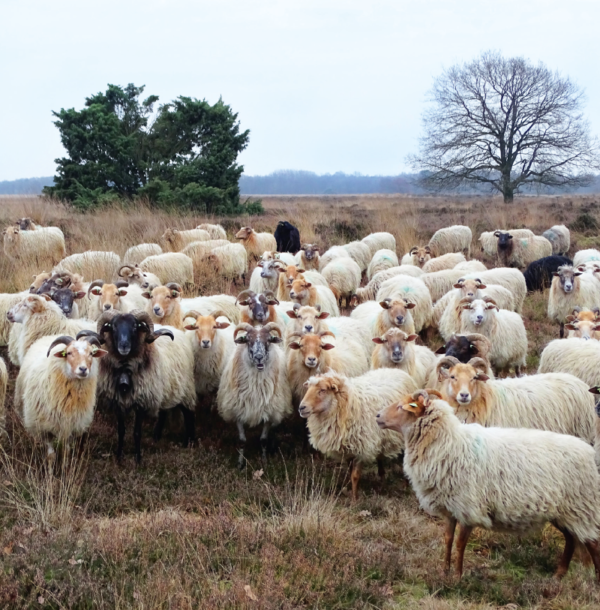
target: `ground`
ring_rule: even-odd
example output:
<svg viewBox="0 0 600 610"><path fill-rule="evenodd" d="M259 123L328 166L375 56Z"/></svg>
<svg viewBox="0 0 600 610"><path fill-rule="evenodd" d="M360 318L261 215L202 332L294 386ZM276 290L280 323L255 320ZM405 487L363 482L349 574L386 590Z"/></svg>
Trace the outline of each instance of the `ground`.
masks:
<svg viewBox="0 0 600 610"><path fill-rule="evenodd" d="M135 467L129 424L124 465L118 466L113 458L117 435L111 414L99 413L83 452L67 453L49 473L39 448L33 447L11 409L16 369L11 367L7 406L10 439L0 463L0 607L103 608L422 608L434 610L532 607L582 609L600 607L600 593L591 568L576 560L562 583L552 578L564 539L550 527L524 538L478 530L469 543L462 582L442 575L443 523L422 513L409 486L405 485L399 463L388 464L387 482L380 484L373 467L365 472L356 504L348 494L346 469L302 448L303 422L295 417L278 430L276 448L265 464L261 461L257 430L249 437L248 466L242 473L236 469L236 432L205 405L198 405L198 448L182 449L179 420L168 421L166 437L156 445L151 438L151 421L144 430L142 467ZM435 229L453 224L469 224L475 236L487 229L529 227L538 234L557 222L572 226L572 250L600 246L596 221L600 196L525 197L509 205L482 197L428 198L393 196L265 197L266 215L252 218L221 219L230 236L243 224L272 232L279 220L289 220L299 227L303 242L317 242L324 247L361 238L372 231L387 230L396 236L399 254L427 241ZM135 243L156 241L167 227L193 228L206 218L137 209L113 208L89 215L77 214L60 205L33 198L0 198L0 218L3 226L23 216L64 229L69 254L95 248L121 253ZM527 296L523 312L529 336L528 372L535 372L543 345L558 335L558 328L546 320L547 293ZM0 292L26 289L36 269L18 267L0 257ZM233 291L233 287L199 270L193 293ZM481 257L474 241L473 256ZM436 336L430 346L442 343Z"/></svg>

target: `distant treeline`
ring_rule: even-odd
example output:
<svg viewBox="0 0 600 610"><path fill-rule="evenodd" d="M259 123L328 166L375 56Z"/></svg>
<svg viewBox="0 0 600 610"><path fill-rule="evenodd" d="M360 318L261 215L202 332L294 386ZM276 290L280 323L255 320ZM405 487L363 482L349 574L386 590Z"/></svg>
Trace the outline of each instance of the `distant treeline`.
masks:
<svg viewBox="0 0 600 610"><path fill-rule="evenodd" d="M54 182L54 177L49 177L27 178L10 181L0 181L0 194L5 195L40 195L44 186L52 186Z"/></svg>

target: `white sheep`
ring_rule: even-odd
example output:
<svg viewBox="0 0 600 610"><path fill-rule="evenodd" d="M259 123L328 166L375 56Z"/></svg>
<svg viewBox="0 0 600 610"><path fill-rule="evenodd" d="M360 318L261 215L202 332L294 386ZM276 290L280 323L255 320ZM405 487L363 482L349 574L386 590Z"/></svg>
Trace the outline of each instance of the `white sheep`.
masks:
<svg viewBox="0 0 600 610"><path fill-rule="evenodd" d="M370 248L367 244L360 241L353 241L343 246L348 252L350 256L357 264L360 267L361 273L366 271L372 258L372 254Z"/></svg>
<svg viewBox="0 0 600 610"><path fill-rule="evenodd" d="M229 240L217 239L218 240L212 239L210 240L192 242L185 246L181 252L192 259L195 272L198 273L205 270L208 257L214 248L230 244Z"/></svg>
<svg viewBox="0 0 600 610"><path fill-rule="evenodd" d="M185 313L195 310L204 316L211 315L218 311L223 311L225 316L234 324L239 323L240 317L240 311L237 305L237 300L234 296L223 294L220 295L202 296L191 298L183 298L181 301L181 310Z"/></svg>
<svg viewBox="0 0 600 610"><path fill-rule="evenodd" d="M565 549L556 574L560 578L567 572L576 540L586 545L596 567L596 576L600 580L599 536L600 532L600 478L594 463L594 450L584 442L571 436L538 430L487 428L474 424L462 424L446 402L435 397L435 393L421 390L397 404L390 405L377 416L378 423L384 429L401 433L405 445L404 468L422 508L429 513L446 519L446 540L445 569L450 569L454 536L457 520L461 527L457 545L456 573L462 576L464 552L473 527L506 530L521 533L540 528L549 520L565 535Z"/></svg>
<svg viewBox="0 0 600 610"><path fill-rule="evenodd" d="M387 249L381 249L376 252L369 263L367 270L367 277L369 281L373 278L375 274L379 273L380 271L384 271L394 267L398 267L399 265L398 257L394 251Z"/></svg>
<svg viewBox="0 0 600 610"><path fill-rule="evenodd" d="M247 256L253 260L259 260L263 252L268 251L277 251L277 245L275 237L268 233L258 233L250 227L243 227L236 233L235 238L240 240L247 252Z"/></svg>
<svg viewBox="0 0 600 610"><path fill-rule="evenodd" d="M361 322L364 327L368 329L370 339L382 336L388 330L393 327L401 328L409 335L415 333L415 323L411 311L414 311L416 306L413 302L408 302L403 298L397 296L393 298L386 298L379 302L375 301L368 301L358 306L351 314L351 318Z"/></svg>
<svg viewBox="0 0 600 610"><path fill-rule="evenodd" d="M115 252L93 251L89 251L81 253L73 254L60 261L54 268L55 271L67 271L73 274L79 274L87 281L91 281L92 278L100 278L109 281L116 277L121 262L119 257Z"/></svg>
<svg viewBox="0 0 600 610"><path fill-rule="evenodd" d="M581 338L569 338L550 341L542 351L538 369L538 373L568 373L575 376L590 386L597 387L600 383L600 341L588 340Z"/></svg>
<svg viewBox="0 0 600 610"><path fill-rule="evenodd" d="M591 248L576 252L573 258L573 266L576 268L583 264L590 262L596 262L600 263L600 251L596 249Z"/></svg>
<svg viewBox="0 0 600 610"><path fill-rule="evenodd" d="M447 293L453 289L454 284L456 284L459 279L468 275L466 271L462 269L448 269L430 273L427 273L420 277L421 280L425 285L429 291L431 300L435 302L442 298Z"/></svg>
<svg viewBox="0 0 600 610"><path fill-rule="evenodd" d="M345 258L341 257L333 260L320 270L322 274L341 307L341 302L344 298L348 303L350 298L356 291L360 285L361 279L361 270L358 264L351 258Z"/></svg>
<svg viewBox="0 0 600 610"><path fill-rule="evenodd" d="M131 247L126 251L123 257L123 264L134 265L138 264L147 257L162 254L163 252L162 248L157 243L143 243Z"/></svg>
<svg viewBox="0 0 600 610"><path fill-rule="evenodd" d="M301 276L312 285L329 287L327 280L316 270L305 270L295 265L287 265L284 271L280 272L277 290L277 297L279 301L290 300L290 290L294 280Z"/></svg>
<svg viewBox="0 0 600 610"><path fill-rule="evenodd" d="M422 268L425 273L430 273L440 271L446 269L454 269L458 264L467 262L465 256L461 253L448 253L437 257L433 258L424 264Z"/></svg>
<svg viewBox="0 0 600 610"><path fill-rule="evenodd" d="M476 271L465 273L464 279L478 279L486 285L498 285L503 287L510 291L514 296L515 310L518 314L522 311L522 307L527 293L527 287L525 279L523 275L519 270L510 268L502 267L483 271Z"/></svg>
<svg viewBox="0 0 600 610"><path fill-rule="evenodd" d="M280 424L282 420L292 413L292 394L286 371L285 353L277 344L282 342L281 331L276 324L268 324L263 327L253 327L247 324L241 324L234 330L234 339L237 346L232 356L225 366L217 394L217 405L219 414L226 422L236 422L241 444L238 465L241 469L244 465L244 446L246 439L244 426L254 427L262 424L261 442L264 459L266 454L269 429Z"/></svg>
<svg viewBox="0 0 600 610"><path fill-rule="evenodd" d="M16 293L6 293L0 294L0 347L8 346L9 337L12 327L12 323L8 320L7 315L11 308L24 299L31 292L27 291Z"/></svg>
<svg viewBox="0 0 600 610"><path fill-rule="evenodd" d="M480 243L481 251L491 257L497 257L497 239L496 235L497 231L482 232L478 240ZM510 230L498 230L501 232L508 232L516 239L534 237L534 233L528 229L514 229Z"/></svg>
<svg viewBox="0 0 600 610"><path fill-rule="evenodd" d="M396 239L391 233L385 232L377 232L368 235L360 241L368 245L371 251L371 255L374 255L377 250L384 249L388 249L396 252Z"/></svg>
<svg viewBox="0 0 600 610"><path fill-rule="evenodd" d="M402 452L404 443L399 435L379 429L374 415L383 407L393 402L398 402L402 396L416 389L416 384L404 371L392 369L378 369L369 371L359 377L351 378L332 372L310 378L307 382L307 389L299 408L300 416L307 419L310 443L317 450L336 459L353 461L351 478L353 498L357 498L358 484L363 464L378 461L379 475L383 476L383 458L394 458Z"/></svg>
<svg viewBox="0 0 600 610"><path fill-rule="evenodd" d="M338 258L351 258L349 251L340 245L330 247L325 253L320 255L319 260L319 271L322 272L323 268L329 264L329 263Z"/></svg>
<svg viewBox="0 0 600 610"><path fill-rule="evenodd" d="M227 279L231 279L237 282L240 278L244 283L248 267L248 256L246 248L240 244L233 243L214 248L208 258L209 262L213 264L218 274Z"/></svg>
<svg viewBox="0 0 600 610"><path fill-rule="evenodd" d="M555 225L541 235L550 242L552 246L552 254L562 255L566 255L566 254L570 248L570 230L564 225Z"/></svg>
<svg viewBox="0 0 600 610"><path fill-rule="evenodd" d="M90 304L88 308L87 314L90 320L97 320L103 312L113 309L124 312L128 312L134 309L143 309L146 304L141 287L135 284L130 285L125 281L118 281L114 284L110 283L106 283L101 280L95 280L89 284L87 293L90 300Z"/></svg>
<svg viewBox="0 0 600 610"><path fill-rule="evenodd" d="M4 440L7 435L6 428L6 413L5 402L8 380L8 374L6 365L4 359L0 358L0 443Z"/></svg>
<svg viewBox="0 0 600 610"><path fill-rule="evenodd" d="M226 232L223 226L219 224L204 223L197 226L196 229L200 229L204 230L208 232L212 240L226 240L227 236Z"/></svg>
<svg viewBox="0 0 600 610"><path fill-rule="evenodd" d="M260 260L252 273L249 284L249 289L257 293L268 291L276 293L280 282L280 275L285 274L285 264L276 259L270 260Z"/></svg>
<svg viewBox="0 0 600 610"><path fill-rule="evenodd" d="M207 241L211 239L210 235L207 231L200 229L185 230L181 231L176 229L170 229L169 227L161 237L161 241L165 246L165 250L168 252L180 252L188 245L193 242L200 241Z"/></svg>
<svg viewBox="0 0 600 610"><path fill-rule="evenodd" d="M161 284L160 278L156 275L147 271L143 271L138 264L132 265L127 264L121 266L118 271L118 276L126 281L130 285L137 285L143 290L151 290L155 287Z"/></svg>
<svg viewBox="0 0 600 610"><path fill-rule="evenodd" d="M319 305L323 311L327 312L334 316L340 316L337 300L330 288L323 286L314 286L304 278L301 274L293 282L290 288L290 299L298 304L303 305L315 306Z"/></svg>
<svg viewBox="0 0 600 610"><path fill-rule="evenodd" d="M351 300L351 306L355 306L366 301L374 300L382 283L387 280L398 275L408 275L412 277L420 277L425 274L420 268L412 265L402 265L381 271L375 274L365 287L357 289L356 293Z"/></svg>
<svg viewBox="0 0 600 610"><path fill-rule="evenodd" d="M320 261L319 247L315 244L303 244L300 251L296 255L296 265L306 270L318 270Z"/></svg>
<svg viewBox="0 0 600 610"><path fill-rule="evenodd" d="M142 261L139 266L144 273L150 273L155 275L160 280L160 284L165 284L169 282L174 282L183 286L189 283L193 283L193 264L191 259L183 253L177 252L168 252L160 255L149 256Z"/></svg>
<svg viewBox="0 0 600 610"><path fill-rule="evenodd" d="M44 227L34 231L21 231L19 227L9 227L3 231L4 239L4 253L8 258L21 263L34 263L41 266L46 263L55 264L66 256L64 236L61 230L56 227Z"/></svg>
<svg viewBox="0 0 600 610"><path fill-rule="evenodd" d="M492 347L489 358L492 365L498 372L514 367L517 376L521 375L521 367L525 367L528 346L527 341L527 336L523 320L518 313L498 308L495 302L488 297L482 299L463 299L460 303L463 309L460 320L460 334L475 333L482 334L490 340Z"/></svg>
<svg viewBox="0 0 600 610"><path fill-rule="evenodd" d="M414 304L415 306L411 313L414 320L415 327L414 332L418 333L430 326L432 322L433 312L433 306L431 296L429 291L421 278L415 278L405 275L398 275L383 282L380 287L376 296L376 300L380 302L388 298L402 298L408 303ZM422 278L427 277L426 273Z"/></svg>
<svg viewBox="0 0 600 610"><path fill-rule="evenodd" d="M428 244L433 254L438 257L444 254L463 251L466 256L470 256L470 250L472 239L472 233L469 227L461 225L453 225L453 226L440 229L434 233Z"/></svg>

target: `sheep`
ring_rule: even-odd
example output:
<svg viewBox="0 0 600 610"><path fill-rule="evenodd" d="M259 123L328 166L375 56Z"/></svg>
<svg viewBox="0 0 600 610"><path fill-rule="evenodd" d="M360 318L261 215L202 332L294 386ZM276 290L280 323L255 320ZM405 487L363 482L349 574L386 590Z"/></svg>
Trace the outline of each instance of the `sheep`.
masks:
<svg viewBox="0 0 600 610"><path fill-rule="evenodd" d="M538 373L568 373L580 379L589 386L600 386L600 342L581 338L568 338L550 341L542 351L538 369Z"/></svg>
<svg viewBox="0 0 600 610"><path fill-rule="evenodd" d="M451 291L459 279L467 276L468 275L464 270L454 269L448 269L425 274L420 278L429 291L431 300L435 302L439 300L447 293Z"/></svg>
<svg viewBox="0 0 600 610"><path fill-rule="evenodd" d="M483 232L480 236L478 240L481 246L481 251L491 257L497 257L497 242L496 231L491 231L489 232ZM507 232L517 239L534 237L534 233L528 229L515 229L511 230L499 230L502 232Z"/></svg>
<svg viewBox="0 0 600 610"><path fill-rule="evenodd" d="M581 338L587 340L593 339L600 340L600 322L598 319L600 316L600 307L596 307L592 310L585 308L575 307L571 315L567 317L567 322L564 327L568 330L568 338Z"/></svg>
<svg viewBox="0 0 600 610"><path fill-rule="evenodd" d="M431 258L431 249L428 245L426 246L413 246L409 252L402 257L401 264L404 265L413 265L417 267L422 268Z"/></svg>
<svg viewBox="0 0 600 610"><path fill-rule="evenodd" d="M523 275L519 270L515 269L501 267L484 271L470 272L462 276L466 279L477 279L487 285L498 285L507 289L513 294L515 303L515 312L520 313L527 293L527 289L525 279Z"/></svg>
<svg viewBox="0 0 600 610"><path fill-rule="evenodd" d="M307 281L316 286L321 286L330 287L327 281L318 271L312 270L307 271L295 265L287 265L284 271L279 274L277 293L277 298L281 301L290 299L290 291L292 283L298 276L302 276Z"/></svg>
<svg viewBox="0 0 600 610"><path fill-rule="evenodd" d="M319 270L320 255L319 254L319 246L312 244L303 244L300 250L297 254L297 264L301 267L307 270Z"/></svg>
<svg viewBox="0 0 600 610"><path fill-rule="evenodd" d="M568 265L561 265L554 274L549 294L548 307L548 316L551 320L560 324L560 338L564 337L564 324L575 306L593 308L600 303L600 288L596 280L592 277L579 271Z"/></svg>
<svg viewBox="0 0 600 610"><path fill-rule="evenodd" d="M24 427L32 437L46 441L48 458L52 459L55 455L51 440L55 438L60 442L65 442L75 435L80 436L88 430L93 420L98 376L98 365L95 359L104 357L108 352L100 348L100 343L97 337L87 335L87 330L77 334L75 339L70 336L52 336L39 339L31 346L24 358L15 386L15 408L21 414Z"/></svg>
<svg viewBox="0 0 600 610"><path fill-rule="evenodd" d="M496 231L498 255L501 264L506 267L515 266L521 268L526 267L529 263L541 258L552 255L552 244L544 237L536 236L525 238L514 238L511 233Z"/></svg>
<svg viewBox="0 0 600 610"><path fill-rule="evenodd" d="M74 274L79 274L87 280L91 278L102 278L109 281L115 277L121 261L118 255L114 252L94 251L88 251L83 253L72 254L59 262L55 267L55 271L67 271Z"/></svg>
<svg viewBox="0 0 600 610"><path fill-rule="evenodd" d="M193 323L185 325L185 329L192 332L185 334L191 342L194 356L194 379L197 396L205 396L216 392L218 388L225 365L231 357L235 346L233 339L233 328L226 315L223 311L215 311L208 315L203 315L193 310L187 312L184 317L194 319Z"/></svg>
<svg viewBox="0 0 600 610"><path fill-rule="evenodd" d="M285 265L277 260L259 261L250 278L249 289L257 293L266 291L277 292L280 281L280 276L285 273Z"/></svg>
<svg viewBox="0 0 600 610"><path fill-rule="evenodd" d="M249 258L253 260L258 260L264 251L277 251L277 243L275 237L268 233L258 233L250 227L243 227L236 233L235 238L240 240L246 251Z"/></svg>
<svg viewBox="0 0 600 610"><path fill-rule="evenodd" d="M258 294L250 290L242 291L238 296L237 302L241 309L240 323L256 326L271 323L275 324L280 327L282 334L289 321L289 317L276 309L276 306L280 304L271 291L268 291L264 293Z"/></svg>
<svg viewBox="0 0 600 610"><path fill-rule="evenodd" d="M341 307L342 300L345 299L348 304L350 298L356 291L360 285L361 279L361 269L357 263L351 258L339 258L334 260L321 269L321 273L328 283L330 288Z"/></svg>
<svg viewBox="0 0 600 610"><path fill-rule="evenodd" d="M555 576L562 577L567 571L577 540L586 546L594 563L598 580L600 576L599 534L600 526L600 477L595 466L593 449L573 436L538 430L487 428L472 424L462 424L445 401L439 399L434 391L420 390L399 403L390 405L377 415L378 424L384 430L400 432L405 444L404 468L423 509L446 520L445 540L446 544L445 569L450 569L454 536L457 520L461 525L457 546L456 573L462 577L464 552L472 529L477 526L523 533L534 528L540 528L549 520L565 537L565 548Z"/></svg>
<svg viewBox="0 0 600 610"><path fill-rule="evenodd" d="M58 304L65 317L72 319L76 319L80 317L80 314L78 302L83 302L87 294L85 291L80 291L74 292L70 286L65 288L52 288L49 293L53 301Z"/></svg>
<svg viewBox="0 0 600 610"><path fill-rule="evenodd" d="M374 277L374 275L382 271L399 266L398 257L394 251L387 249L381 249L376 252L369 263L367 269L367 277L369 281Z"/></svg>
<svg viewBox="0 0 600 610"><path fill-rule="evenodd" d="M389 329L393 327L399 328L405 331L407 335L415 333L415 323L411 311L415 309L416 305L411 302L407 302L403 297L395 297L393 298L386 298L379 302L373 301L368 301L358 306L351 314L351 318L360 321L369 331L370 339L382 336Z"/></svg>
<svg viewBox="0 0 600 610"><path fill-rule="evenodd" d="M364 243L370 248L372 257L378 249L388 249L397 252L395 237L391 233L385 232L376 232L368 235L360 241Z"/></svg>
<svg viewBox="0 0 600 610"><path fill-rule="evenodd" d="M262 423L261 441L263 460L266 456L269 429L278 425L292 412L292 394L286 371L285 353L277 344L282 342L281 331L277 325L271 323L261 327L253 327L247 324L239 324L234 331L234 339L236 346L232 356L225 366L217 394L217 407L219 415L227 422L236 422L240 441L238 466L241 470L244 465L244 451L246 439L244 426L255 427Z"/></svg>
<svg viewBox="0 0 600 610"><path fill-rule="evenodd" d="M54 301L59 305L65 316L72 319L79 318L88 318L92 304L87 295L89 284L84 283L82 276L76 273L72 273L65 271L55 271L38 275L30 288L30 293L41 294L49 294Z"/></svg>
<svg viewBox="0 0 600 610"><path fill-rule="evenodd" d="M297 228L287 221L279 221L274 234L277 246L277 251L282 252L290 252L295 255L300 249L300 235Z"/></svg>
<svg viewBox="0 0 600 610"><path fill-rule="evenodd" d="M135 284L131 286L125 281L118 281L114 284L110 283L106 283L101 280L96 280L90 283L87 293L89 298L91 294L96 298L92 300L88 313L89 319L96 320L105 311L113 309L119 311L128 312L134 309L142 309L145 305L145 301L140 287Z"/></svg>
<svg viewBox="0 0 600 610"><path fill-rule="evenodd" d="M510 291L503 287L492 285L488 287L478 279L468 279L460 278L454 286L454 289L439 300L434 308L434 318L438 327L440 335L446 340L452 335L460 331L461 309L458 305L462 298L477 299L482 299L487 296L495 302L499 308L514 311L515 307L514 297ZM439 312L438 305L443 307L442 312L437 321L435 319Z"/></svg>
<svg viewBox="0 0 600 610"><path fill-rule="evenodd" d="M353 241L343 246L348 252L353 261L359 266L361 273L366 271L372 258L371 250L367 244L359 241Z"/></svg>
<svg viewBox="0 0 600 610"><path fill-rule="evenodd" d="M488 366L485 373L491 380L495 377L489 362L489 354L491 350L491 343L487 337L478 333L462 334L457 333L451 336L446 343L434 353L456 358L458 361L467 364L472 358L480 358L487 362ZM438 388L437 383L443 380L438 376L437 367L430 377L426 387Z"/></svg>
<svg viewBox="0 0 600 610"><path fill-rule="evenodd" d="M5 400L8 382L8 374L6 365L4 359L0 357L0 443L7 437L6 426L6 417Z"/></svg>
<svg viewBox="0 0 600 610"><path fill-rule="evenodd" d="M240 279L245 283L245 278L248 268L248 256L245 248L240 244L232 244L234 243L214 248L208 257L208 261L213 264L218 274L227 279L230 279L236 282Z"/></svg>
<svg viewBox="0 0 600 610"><path fill-rule="evenodd" d="M304 385L311 376L322 374L330 370L351 377L357 377L369 371L369 358L360 339L349 335L338 336L335 344L327 340L328 336L334 336L331 331L323 331L319 333L295 334L289 335L290 339L288 346L289 350L287 358L287 373L293 396L299 403L304 395Z"/></svg>
<svg viewBox="0 0 600 610"><path fill-rule="evenodd" d="M44 228L37 224L30 218L26 217L24 218L19 218L14 224L19 227L21 231L33 231Z"/></svg>
<svg viewBox="0 0 600 610"><path fill-rule="evenodd" d="M219 239L210 239L212 240L190 242L192 243L185 246L181 252L192 259L192 260L196 273L203 271L208 257L213 249L221 246L225 246L230 244L229 240Z"/></svg>
<svg viewBox="0 0 600 610"><path fill-rule="evenodd" d="M522 317L518 313L498 308L495 302L487 296L482 299L462 299L459 303L463 310L460 321L460 333L478 333L484 335L490 340L492 347L489 356L492 366L499 371L503 371L513 367L517 376L521 376L521 367L525 367L527 352L527 336Z"/></svg>
<svg viewBox="0 0 600 610"><path fill-rule="evenodd" d="M576 268L583 264L590 262L600 262L600 251L596 249L590 248L592 249L587 249L576 252L573 258L573 266Z"/></svg>
<svg viewBox="0 0 600 610"><path fill-rule="evenodd" d="M425 273L418 267L410 265L400 265L400 266L378 272L373 277L364 288L358 288L355 294L351 299L350 306L354 307L359 304L370 300L374 300L382 283L387 280L398 275L408 275L412 277L421 277Z"/></svg>
<svg viewBox="0 0 600 610"><path fill-rule="evenodd" d="M459 225L453 225L453 226L440 229L434 233L429 242L429 246L433 255L438 257L444 254L450 253L454 253L462 251L467 257L470 255L470 250L472 239L472 233L470 227Z"/></svg>
<svg viewBox="0 0 600 610"><path fill-rule="evenodd" d="M430 273L447 269L454 269L458 264L466 262L465 256L461 253L449 253L433 258L426 263L422 268L425 273Z"/></svg>
<svg viewBox="0 0 600 610"><path fill-rule="evenodd" d="M131 247L126 251L123 257L123 263L129 265L136 265L149 256L159 255L163 253L162 249L158 244L152 243L143 243Z"/></svg>
<svg viewBox="0 0 600 610"><path fill-rule="evenodd" d="M44 336L55 335L66 335L71 336L76 335L82 330L95 329L94 321L78 319L69 319L64 316L59 306L51 300L49 295L39 295L29 294L9 310L7 317L14 325L11 331L9 339L9 357L12 363L20 367L26 354L33 343Z"/></svg>
<svg viewBox="0 0 600 610"><path fill-rule="evenodd" d="M570 248L570 233L568 228L564 225L555 225L541 235L550 242L552 246L552 254L557 255L565 255Z"/></svg>
<svg viewBox="0 0 600 610"><path fill-rule="evenodd" d="M150 256L144 259L139 265L142 272L155 275L159 280L160 284L165 284L169 282L174 282L183 286L189 283L193 283L193 263L191 259L183 253L177 252L162 253L164 254Z"/></svg>
<svg viewBox="0 0 600 610"><path fill-rule="evenodd" d="M281 262L287 265L297 265L297 260L295 256L288 252L274 252L273 255L273 259Z"/></svg>
<svg viewBox="0 0 600 610"><path fill-rule="evenodd" d="M118 437L116 455L118 460L122 461L125 430L125 414L132 409L135 413L134 438L136 463L141 464L141 443L142 423L145 415L159 416L154 431L154 441L160 440L166 419L167 411L175 407L180 408L184 418L185 434L184 446L195 442L195 407L196 397L193 372L194 368L194 357L191 344L184 332L173 328L154 329L154 325L147 312L136 310L125 314L112 310L102 314L97 323L97 335L108 354L101 359L97 394L99 405L112 408L116 414Z"/></svg>
<svg viewBox="0 0 600 610"><path fill-rule="evenodd" d="M551 285L553 273L557 272L559 267L565 265L573 265L573 261L564 256L552 255L553 256L544 257L530 263L527 268L523 273L525 280L528 292L538 291L542 292Z"/></svg>
<svg viewBox="0 0 600 610"><path fill-rule="evenodd" d="M306 383L306 391L299 408L300 416L307 419L310 444L321 453L342 460L351 460L352 468L351 478L353 499L357 499L359 481L363 464L377 461L379 473L383 477L383 458L394 458L402 452L404 444L400 436L379 429L374 416L383 406L399 400L405 394L416 390L416 384L404 371L392 369L378 369L369 371L358 377L352 378L333 372L311 377Z"/></svg>
<svg viewBox="0 0 600 610"><path fill-rule="evenodd" d="M172 282L162 286L158 286L149 291L145 291L140 296L148 301L144 305L145 309L153 323L163 326L169 326L180 330L184 330L184 318L181 306L181 300L182 288L177 284Z"/></svg>
<svg viewBox="0 0 600 610"><path fill-rule="evenodd" d="M211 239L210 235L207 231L200 229L185 230L183 231L168 228L159 240L164 244L166 252L181 252L189 243L200 241L207 241Z"/></svg>
<svg viewBox="0 0 600 610"><path fill-rule="evenodd" d="M322 310L329 313L334 316L340 316L337 301L334 294L328 287L320 286L314 286L309 282L305 280L301 275L294 280L290 289L290 296L291 300L300 304L313 306L320 305Z"/></svg>
<svg viewBox="0 0 600 610"><path fill-rule="evenodd" d="M56 227L46 227L33 231L23 231L18 227L9 227L3 231L4 239L4 252L7 257L14 261L29 263L40 265L45 263L56 264L66 256L64 236L61 230Z"/></svg>
<svg viewBox="0 0 600 610"><path fill-rule="evenodd" d="M415 328L413 332L420 332L431 325L433 310L432 300L429 291L421 279L403 275L399 275L383 282L378 291L376 297L376 301L382 301L388 298L402 298L408 303L413 303L415 307L411 313L414 320Z"/></svg>
<svg viewBox="0 0 600 610"><path fill-rule="evenodd" d="M438 360L435 354L428 347L414 345L414 341L419 337L415 334L408 335L400 329L392 327L382 336L373 338L372 341L377 344L372 355L372 369L387 368L393 368L404 370L415 382L418 387L423 386L435 368Z"/></svg>
<svg viewBox="0 0 600 610"><path fill-rule="evenodd" d="M181 301L181 308L184 313L195 310L201 313L203 316L210 315L217 311L223 311L228 319L235 324L239 323L240 317L240 311L237 305L237 300L234 296L223 294L218 295L204 296L189 298L183 298Z"/></svg>
<svg viewBox="0 0 600 610"><path fill-rule="evenodd" d="M454 270L459 270L470 273L486 271L488 270L484 263L475 259L465 261L457 264L454 268Z"/></svg>
<svg viewBox="0 0 600 610"><path fill-rule="evenodd" d="M0 347L4 347L8 345L10 332L13 324L8 320L7 315L10 309L25 298L31 293L27 291L16 293L6 293L0 294Z"/></svg>
<svg viewBox="0 0 600 610"><path fill-rule="evenodd" d="M319 272L332 261L338 258L342 258L351 259L349 251L343 246L338 245L330 247L325 253L320 256L319 261Z"/></svg>
<svg viewBox="0 0 600 610"><path fill-rule="evenodd" d="M215 224L204 223L197 226L196 229L204 230L208 232L211 240L227 240L227 235L225 230L221 224Z"/></svg>
<svg viewBox="0 0 600 610"><path fill-rule="evenodd" d="M117 273L118 277L122 278L130 285L137 285L143 290L148 290L150 291L157 286L162 284L158 276L148 271L143 271L138 264L133 265L125 264L120 267Z"/></svg>

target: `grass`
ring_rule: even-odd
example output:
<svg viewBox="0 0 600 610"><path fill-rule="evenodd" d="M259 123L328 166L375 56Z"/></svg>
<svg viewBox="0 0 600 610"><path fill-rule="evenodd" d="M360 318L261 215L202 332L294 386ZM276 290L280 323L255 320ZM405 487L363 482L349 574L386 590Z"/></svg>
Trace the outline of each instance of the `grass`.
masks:
<svg viewBox="0 0 600 610"><path fill-rule="evenodd" d="M66 448L51 469L45 465L43 448L31 443L11 406L17 370L11 367L7 403L8 432L12 442L0 456L0 608L316 608L447 609L480 610L496 608L583 609L600 607L600 593L590 568L576 561L561 584L552 579L563 539L550 527L524 538L477 530L467 549L465 578L460 582L442 575L443 525L420 510L414 495L404 484L399 463L391 464L383 487L371 467L361 479L359 501L351 503L346 468L302 450L303 423L293 417L277 431L278 451L262 464L257 431L249 432L248 467L240 473L236 468L236 431L219 420L206 404L198 407L199 447L189 450L179 444L180 421L170 422L161 443L151 441L151 422L147 422L143 436L144 465L135 468L130 435L126 438L126 459L120 468L113 458L116 442L115 424L109 414L97 413L84 453ZM429 239L435 229L457 223L468 224L476 236L483 230L526 226L539 233L558 222L582 228L572 234L573 250L600 245L585 214L597 221L599 197L591 196L523 198L510 207L493 198L424 198L397 196L264 197L264 217L221 219L230 237L242 225L251 224L258 230L272 231L279 219L289 219L299 227L303 241L316 242L324 248L385 229L396 236L399 254ZM89 215L76 214L59 204L32 198L0 198L0 216L3 226L23 216L64 229L69 254L91 248L112 250L121 255L135 243L156 242L167 227L191 228L208 219L133 208L112 207ZM546 320L547 294L528 295L523 310L529 338L528 370L534 373L544 344L558 336L558 328ZM17 268L4 256L0 258L0 292L27 289L35 269ZM234 292L232 287L200 267L193 293Z"/></svg>

